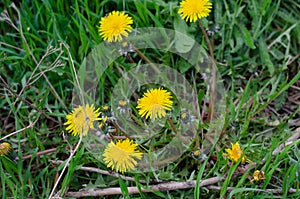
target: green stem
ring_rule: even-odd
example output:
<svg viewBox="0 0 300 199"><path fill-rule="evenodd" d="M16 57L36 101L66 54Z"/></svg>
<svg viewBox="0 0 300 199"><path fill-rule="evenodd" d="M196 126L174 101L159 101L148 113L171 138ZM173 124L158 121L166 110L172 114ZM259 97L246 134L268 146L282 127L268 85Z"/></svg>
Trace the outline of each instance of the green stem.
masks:
<svg viewBox="0 0 300 199"><path fill-rule="evenodd" d="M145 61L150 65L155 72L159 74L160 72L160 71L147 57L140 51L132 44L132 47L137 54Z"/></svg>
<svg viewBox="0 0 300 199"><path fill-rule="evenodd" d="M214 58L213 49L213 47L211 43L205 30L203 25L199 19L198 22L198 23L204 36L209 48L210 55L212 63L212 79L210 87L210 92L211 98L210 96L209 111L209 117L208 117L210 121L213 119L214 101L215 95L216 77L216 66Z"/></svg>
<svg viewBox="0 0 300 199"><path fill-rule="evenodd" d="M172 130L176 135L177 137L178 133L176 128L175 127L175 126L168 115L166 115L166 118Z"/></svg>

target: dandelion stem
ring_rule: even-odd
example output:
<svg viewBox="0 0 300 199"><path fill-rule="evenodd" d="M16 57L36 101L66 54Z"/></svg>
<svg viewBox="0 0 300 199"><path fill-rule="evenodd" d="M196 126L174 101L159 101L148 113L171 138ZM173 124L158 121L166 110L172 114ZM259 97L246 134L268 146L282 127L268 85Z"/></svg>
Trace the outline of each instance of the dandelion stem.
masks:
<svg viewBox="0 0 300 199"><path fill-rule="evenodd" d="M175 126L168 115L166 115L166 118L171 127L174 133L175 131L176 135L178 134L177 129L176 130Z"/></svg>
<svg viewBox="0 0 300 199"><path fill-rule="evenodd" d="M131 135L128 135L126 131L118 125L115 121L111 121L111 122L115 128L122 132L122 133L126 138L133 139L129 136Z"/></svg>
<svg viewBox="0 0 300 199"><path fill-rule="evenodd" d="M210 121L213 119L214 101L215 95L216 77L216 66L214 58L213 49L213 47L210 41L202 23L199 19L198 22L198 23L204 36L209 48L210 55L212 63L212 81L210 83L210 95L209 111L209 115L208 117Z"/></svg>
<svg viewBox="0 0 300 199"><path fill-rule="evenodd" d="M179 140L183 140L184 144L185 142L183 138L178 132L175 126L172 121L168 115L166 115L166 118L172 130L175 134L175 135Z"/></svg>
<svg viewBox="0 0 300 199"><path fill-rule="evenodd" d="M132 44L131 43L132 47L137 54L150 65L155 72L159 74L160 72L160 71L147 57L140 51Z"/></svg>

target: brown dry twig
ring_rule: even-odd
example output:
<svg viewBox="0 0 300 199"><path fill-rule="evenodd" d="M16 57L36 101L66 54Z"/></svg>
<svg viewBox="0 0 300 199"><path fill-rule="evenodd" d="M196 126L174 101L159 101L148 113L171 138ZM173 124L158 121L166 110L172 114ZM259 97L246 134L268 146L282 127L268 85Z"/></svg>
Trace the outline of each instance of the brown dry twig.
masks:
<svg viewBox="0 0 300 199"><path fill-rule="evenodd" d="M1 141L9 137L14 135L27 129L33 127L38 120L41 114L40 111L39 113L36 120L34 122L27 126L23 128L9 134L1 138L0 137L0 141Z"/></svg>
<svg viewBox="0 0 300 199"><path fill-rule="evenodd" d="M41 156L39 155L44 155L50 153L55 152L57 148L52 148L50 149L49 149L37 152L35 156L36 157ZM22 160L30 159L33 155L31 153L30 155L24 156L23 155Z"/></svg>
<svg viewBox="0 0 300 199"><path fill-rule="evenodd" d="M56 123L61 123L55 119L47 114L42 110L38 109L35 105L36 104L33 104L27 100L11 89L7 82L3 79L1 75L0 74L0 79L4 85L3 89L5 90L6 89L9 93L17 98L21 101L23 102L31 108L35 110L37 110L37 112L42 112L40 113L48 119L51 120ZM8 117L10 114L9 112Z"/></svg>
<svg viewBox="0 0 300 199"><path fill-rule="evenodd" d="M150 186L145 188L141 188L142 193L143 192L149 192L156 191L165 192L173 190L186 189L194 188L197 183L196 179L191 181L185 182L163 182L156 185ZM79 198L79 197L94 196L119 195L123 194L122 193L121 188L117 187L116 188L96 189L91 189L83 190L76 192L70 192L66 193L66 196L74 197ZM227 177L227 174L223 175L225 176L219 177L214 177L203 180L200 182L199 187L205 187L216 183L221 182ZM234 178L235 177L242 175L248 171L246 170L252 169L257 164L249 164L242 168L242 170L239 166L238 168L235 172ZM131 194L139 193L139 191L138 187L128 187L128 193Z"/></svg>
<svg viewBox="0 0 300 199"><path fill-rule="evenodd" d="M35 62L36 66L29 79L27 80L26 84L27 86L29 82L33 76L36 70L39 69L42 75L53 93L60 102L66 111L68 109L63 101L56 91L51 83L48 78L41 69L40 66L46 57L56 51L54 49L54 52L52 47L48 48L46 53L43 56L40 61L37 61L37 60L28 43L23 31L22 23L17 23L19 25L14 24L7 11L8 10L4 10L1 14L0 19L0 21L4 21L8 23L11 26L19 33L20 33L21 38L25 45L33 61ZM14 3L13 2L10 6L17 12L18 20L20 22L21 22L21 17L19 9L18 9ZM21 96L24 91L27 87L23 87L21 91L20 91L18 95ZM18 97L14 103L15 104L19 98ZM60 48L61 50L61 44L60 46L59 50Z"/></svg>
<svg viewBox="0 0 300 199"><path fill-rule="evenodd" d="M182 182L171 182L163 183L146 188L141 188L142 193L143 192L149 192L156 191L165 192L173 190L185 189L194 188L196 185L196 180L192 180L194 181ZM122 193L121 188L108 188L104 189L92 189L84 190L76 192L70 192L66 193L66 196L79 198L77 197L96 196L117 195L121 195ZM202 187L219 182L223 181L225 177L213 177L202 181L201 182L199 186ZM139 193L138 187L128 187L128 193L131 194Z"/></svg>
<svg viewBox="0 0 300 199"><path fill-rule="evenodd" d="M92 172L99 173L101 174L110 176L118 178L122 178L122 179L130 181L135 182L135 179L133 177L129 177L127 176L121 175L115 172L111 172L104 170L92 167L87 167L84 166L80 167L80 170ZM152 179L148 181L150 182L148 183L158 183L165 182L162 180L156 180ZM64 161L58 160L54 160L50 162L54 164L60 164L64 163ZM140 180L138 181L142 184L147 184L148 182L144 180Z"/></svg>

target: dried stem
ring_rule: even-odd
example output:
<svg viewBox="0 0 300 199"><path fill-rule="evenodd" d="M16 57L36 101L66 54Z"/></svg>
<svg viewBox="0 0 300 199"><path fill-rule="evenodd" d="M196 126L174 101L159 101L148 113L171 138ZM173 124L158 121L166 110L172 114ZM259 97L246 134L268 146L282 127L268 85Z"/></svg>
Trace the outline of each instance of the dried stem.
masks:
<svg viewBox="0 0 300 199"><path fill-rule="evenodd" d="M22 27L22 23L20 23L19 23L20 27L18 30L19 31L23 41L25 44L29 53L36 64L36 65L40 65L42 61L41 59L40 62L37 61L30 47L29 46L25 36L24 35ZM42 73L43 76L49 86L56 97L64 107L67 111L67 108L64 103L63 101L58 94L47 77L46 75ZM17 8L13 2L11 5L14 8L18 14L18 18L19 22L21 22L21 16L18 9ZM41 70L40 67L39 70Z"/></svg>
<svg viewBox="0 0 300 199"><path fill-rule="evenodd" d="M62 43L66 49L70 58L72 67L75 77L76 83L78 87L80 93L81 101L83 104L83 108L86 120L84 126L81 133L80 134L80 139L75 148L73 152L72 150L71 153L59 177L54 185L54 186L49 196L49 199L51 199L58 184L61 178L69 164L69 163L74 155L78 149L78 148L82 141L84 135L85 129L86 129L89 122L89 117L87 117L86 109L83 92L80 86L80 85L76 71L74 64L74 62L72 58L71 54L69 50L69 47L63 43Z"/></svg>
<svg viewBox="0 0 300 199"><path fill-rule="evenodd" d="M77 85L80 93L79 93L80 95L82 104L83 104L85 116L86 114L87 116L85 108L85 104L84 95L79 82L78 75L77 75L73 59L69 50L69 46L68 46L64 43L62 43L66 49L70 58L71 63L75 78L76 82Z"/></svg>
<svg viewBox="0 0 300 199"><path fill-rule="evenodd" d="M9 137L14 135L27 129L33 127L38 120L39 118L41 113L39 111L39 113L36 120L31 124L26 127L23 128L16 131L5 136L1 138L0 137L0 141L1 141Z"/></svg>
<svg viewBox="0 0 300 199"><path fill-rule="evenodd" d="M0 21L5 21L11 26L18 32L19 32L21 37L27 48L27 50L32 58L36 65L36 67L29 78L26 83L27 86L29 82L30 82L32 77L36 70L37 69L39 69L40 70L42 75L51 89L51 90L66 110L68 110L66 106L63 101L55 90L51 83L47 77L39 67L45 58L46 57L49 55L49 51L47 51L51 48L48 48L46 52L39 62L38 62L29 46L25 36L24 35L21 21L21 17L20 13L18 9L14 3L12 3L11 6L17 13L18 17L19 25L19 27L13 23L6 10L1 13ZM21 96L24 91L27 87L23 87L21 91L20 91L18 95ZM17 98L15 102L13 104L15 105L17 101L20 98ZM11 111L10 111L8 115L12 114L11 113ZM17 49L20 50L22 49Z"/></svg>
<svg viewBox="0 0 300 199"><path fill-rule="evenodd" d="M196 187L197 183L196 179L191 181L185 182L165 182L155 185L143 188L142 186L141 191L144 192L151 192L155 191L166 192L173 190L188 189ZM66 196L74 197L79 198L77 197L98 196L116 195L120 195L123 193L122 192L121 188L107 188L105 189L89 189L76 192L70 192L66 193ZM227 176L227 173L220 177L214 177L203 180L200 182L199 187L205 187L225 180ZM238 167L236 171L235 170L235 175L231 178L234 178L244 174L249 170L255 167L256 164L249 164L244 167ZM139 193L139 191L138 187L128 187L128 193L130 194L134 194Z"/></svg>
<svg viewBox="0 0 300 199"><path fill-rule="evenodd" d="M42 155L44 155L50 153L55 152L57 148L52 148L50 149L44 150L36 153L36 157ZM33 155L34 154L29 154L31 155L24 156L23 155L22 160L30 159Z"/></svg>
<svg viewBox="0 0 300 199"><path fill-rule="evenodd" d="M118 178L122 178L122 179L130 181L135 182L135 179L132 177L125 176L117 173L115 172L111 172L104 170L92 167L87 167L83 166L79 168L81 169L80 170L92 172L99 173L104 175L111 176ZM150 179L149 181L143 180L139 180L139 183L143 184L152 183L160 183L165 181L159 180ZM64 162L60 160L56 160L58 161L51 161L52 163L57 164L61 164Z"/></svg>
<svg viewBox="0 0 300 199"><path fill-rule="evenodd" d="M46 118L51 120L56 123L60 123L59 122L47 114L42 110L40 110L33 104L28 101L11 89L7 82L3 79L1 75L0 74L0 79L3 83L5 87L3 88L6 89L12 94L10 95L13 95L14 96L23 102L31 108L37 110L37 112L41 112L42 115L46 117Z"/></svg>
<svg viewBox="0 0 300 199"><path fill-rule="evenodd" d="M83 135L84 134L81 134L80 139L76 146L74 150L72 150L68 159L59 176L53 187L51 192L48 198L49 199L51 199L58 184L63 175L71 160L74 155L78 149L82 141Z"/></svg>
<svg viewBox="0 0 300 199"><path fill-rule="evenodd" d="M182 182L171 182L163 183L156 185L151 186L153 187L145 188L141 188L142 193L143 192L151 192L156 191L165 192L173 190L186 189L194 188L196 185L196 180L192 180L194 181ZM66 193L66 196L72 197L76 197L76 198L80 197L95 196L93 197L100 196L115 195L119 195L123 194L121 188L108 188L104 189L90 189L77 192L70 192ZM213 177L202 181L201 182L199 186L202 187L217 183L222 181L225 179L222 177ZM128 187L128 193L131 194L139 193L139 191L138 187Z"/></svg>
<svg viewBox="0 0 300 199"><path fill-rule="evenodd" d="M4 42L0 42L0 45L4 45L10 47L19 51L25 53L25 50L22 49L17 47Z"/></svg>

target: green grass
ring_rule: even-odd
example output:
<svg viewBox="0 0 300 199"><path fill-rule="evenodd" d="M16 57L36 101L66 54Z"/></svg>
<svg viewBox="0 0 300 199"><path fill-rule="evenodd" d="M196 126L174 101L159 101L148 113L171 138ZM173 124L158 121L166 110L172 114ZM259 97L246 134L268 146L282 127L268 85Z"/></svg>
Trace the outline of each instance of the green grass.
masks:
<svg viewBox="0 0 300 199"><path fill-rule="evenodd" d="M282 1L213 1L213 8L210 16L202 20L207 30L214 31L214 56L227 94L225 124L218 133L223 135L210 152L213 158L207 158L202 162L191 155L198 147L193 143L186 152L174 162L158 170L138 174L124 173L128 177L133 177L133 181L81 169L82 166L110 171L105 165L94 157L84 144L80 145L79 149L73 157L55 192L66 198L69 192L76 192L83 188L101 188L120 187L124 198L300 198L299 183L300 164L299 141L287 146L278 154L271 153L293 135L299 127L299 103L300 75L299 47L300 43L299 2L290 0ZM126 11L134 20L133 28L154 27L173 29L190 36L208 51L208 47L197 23L185 23L177 14L179 2L175 1L86 1L82 0L71 3L67 1L23 1L16 3L20 16L19 22L17 10L9 6L11 1L5 0L1 4L0 13L7 9L7 16L12 22L6 23L2 14L0 22L0 138L24 128L25 129L3 140L11 143L18 158L13 161L5 156L0 156L0 187L3 198L47 198L64 165L54 164L54 160L66 160L77 143L79 138L66 133L64 124L66 115L72 110L72 99L73 89L76 84L72 61L80 78L84 75L79 69L84 60L97 46L103 42L98 33L99 19L113 10ZM170 66L182 74L197 91L200 106L205 104L207 86L198 70L177 55L157 49L143 49L143 53L153 62ZM95 75L99 80L95 105L99 107L110 102L113 87L122 76L121 72L127 72L136 65L130 63L126 57L120 57L107 67L100 78L100 71ZM145 193L141 189L149 189L152 180L158 180L184 182L195 180L197 185L202 181L216 176L224 177L223 181L212 184L220 189L209 187L178 189L166 192L162 190ZM241 165L229 165L229 161L222 156L226 148L238 141L245 152L247 158L256 163L256 167L239 176L235 176L234 170ZM170 141L168 136L171 130L163 129L150 141L141 139L143 150L148 150L147 145L151 141L154 146L160 148ZM257 169L264 171L266 180L253 183L247 178ZM185 40L174 45L184 47L187 52L193 44ZM205 132L214 124L202 123L197 132ZM130 52L133 59L139 66L145 62L135 53ZM138 187L139 193L129 196L127 187ZM139 98L145 90L155 85L141 85L141 91L137 90ZM55 148L55 152L41 155L37 152ZM266 193L264 189L271 190L281 189L281 193ZM179 110L174 106L172 113L178 116ZM144 78L139 74L132 74L136 78ZM120 198L119 194L107 198ZM33 157L22 160L27 154ZM133 101L131 108L136 115ZM138 180L145 180L147 184L142 184ZM289 189L294 189L296 193L290 193ZM106 49L100 49L102 54Z"/></svg>

